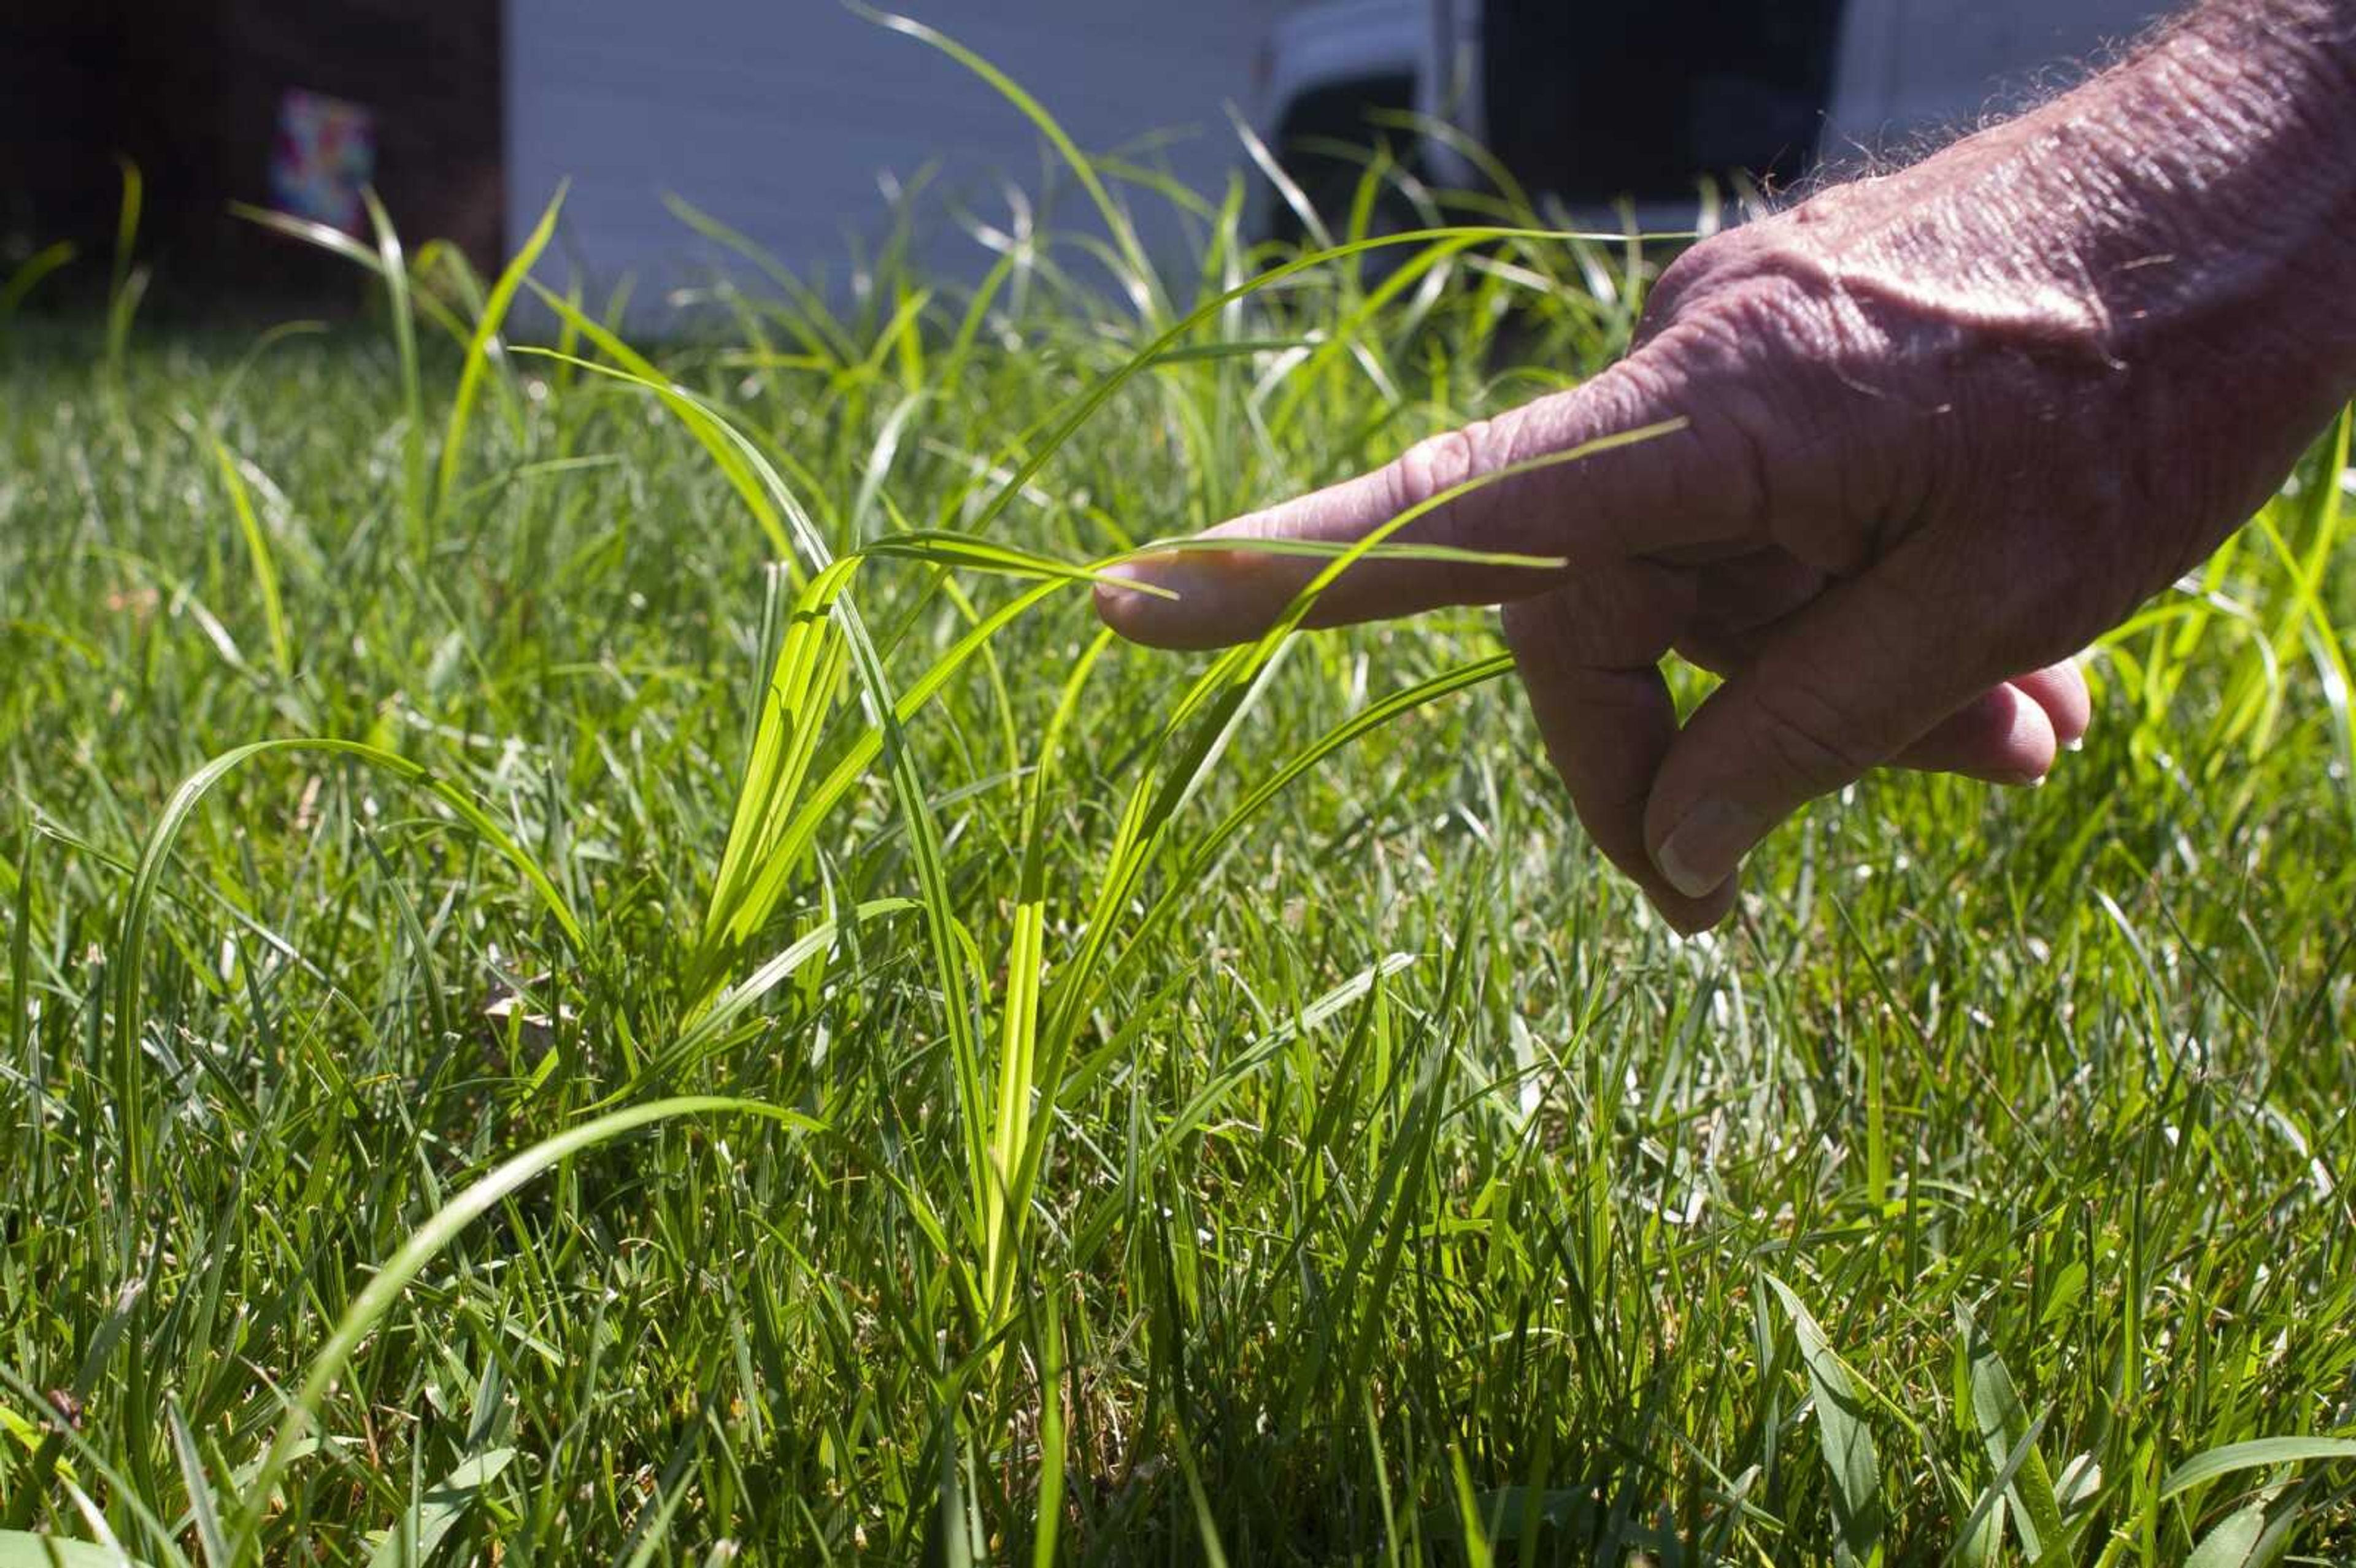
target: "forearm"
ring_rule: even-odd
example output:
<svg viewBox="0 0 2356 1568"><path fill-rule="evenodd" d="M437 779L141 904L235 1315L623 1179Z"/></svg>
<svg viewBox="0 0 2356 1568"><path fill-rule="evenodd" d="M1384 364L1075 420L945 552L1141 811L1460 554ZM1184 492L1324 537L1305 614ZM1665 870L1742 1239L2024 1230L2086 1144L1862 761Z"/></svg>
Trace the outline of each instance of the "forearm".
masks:
<svg viewBox="0 0 2356 1568"><path fill-rule="evenodd" d="M2356 390L2356 0L2210 0L2087 86L1948 150L1946 177L1912 222L1886 228L1849 286L1926 304L1978 328L1975 342L2072 375L2023 370L2019 382L2055 400L2044 417L2072 423L2103 410L2107 444L2146 453L2143 466L2116 475L2143 509L2184 527L2153 564L2163 575L2127 585L2139 594L2203 557L2225 529L2249 515L2336 409ZM2130 440L2147 432L2172 432L2158 443ZM2190 498L2184 507L2158 506L2161 496Z"/></svg>
<svg viewBox="0 0 2356 1568"><path fill-rule="evenodd" d="M2105 315L2105 336L2114 353L2168 365L2213 363L2217 355L2264 356L2284 400L2321 414L2356 387L2356 0L2208 0L2112 72L2006 128L2025 182L2077 220L2066 227L2080 283Z"/></svg>

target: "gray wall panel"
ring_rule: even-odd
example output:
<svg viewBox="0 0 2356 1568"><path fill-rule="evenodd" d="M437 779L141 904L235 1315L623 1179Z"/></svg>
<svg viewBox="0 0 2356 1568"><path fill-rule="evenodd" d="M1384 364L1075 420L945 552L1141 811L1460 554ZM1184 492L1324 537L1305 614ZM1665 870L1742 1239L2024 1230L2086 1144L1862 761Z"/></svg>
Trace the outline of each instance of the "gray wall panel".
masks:
<svg viewBox="0 0 2356 1568"><path fill-rule="evenodd" d="M644 298L711 274L715 252L669 217L659 198L673 191L761 240L797 271L844 275L850 230L874 241L890 225L877 176L887 170L905 181L937 162L934 191L959 195L988 219L1005 214L998 185L1008 176L1035 194L1042 186L1042 142L1026 120L980 80L922 43L864 21L832 0L508 0L508 187L510 238L527 230L560 178L572 176L564 244L601 283L636 272ZM1188 184L1214 192L1242 160L1221 103L1249 104L1253 59L1280 0L947 0L921 7L922 17L981 53L1031 90L1088 150L1108 150L1151 132L1190 126L1194 133L1160 155ZM929 265L973 277L991 261L932 201L923 204L922 253ZM1157 249L1171 249L1179 231L1157 197L1133 198ZM1080 222L1079 192L1067 187L1055 199L1064 221Z"/></svg>

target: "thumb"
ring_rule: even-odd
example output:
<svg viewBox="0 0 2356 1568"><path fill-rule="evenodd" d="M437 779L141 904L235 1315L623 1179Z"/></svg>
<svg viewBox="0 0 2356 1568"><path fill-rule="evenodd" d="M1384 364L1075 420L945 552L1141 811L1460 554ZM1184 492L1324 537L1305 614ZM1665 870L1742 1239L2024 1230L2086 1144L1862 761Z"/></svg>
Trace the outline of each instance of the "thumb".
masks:
<svg viewBox="0 0 2356 1568"><path fill-rule="evenodd" d="M1777 631L1751 663L1701 705L1673 743L1655 776L1645 812L1645 842L1663 878L1688 897L1705 898L1737 871L1747 853L1778 824L1814 798L1837 791L1901 753L2004 677L2001 618L1990 612L2002 602L1930 539L1917 534L1859 576L1822 595ZM2019 722L2043 732L2015 737L2014 752L2049 767L2056 742L2036 703L2022 703Z"/></svg>

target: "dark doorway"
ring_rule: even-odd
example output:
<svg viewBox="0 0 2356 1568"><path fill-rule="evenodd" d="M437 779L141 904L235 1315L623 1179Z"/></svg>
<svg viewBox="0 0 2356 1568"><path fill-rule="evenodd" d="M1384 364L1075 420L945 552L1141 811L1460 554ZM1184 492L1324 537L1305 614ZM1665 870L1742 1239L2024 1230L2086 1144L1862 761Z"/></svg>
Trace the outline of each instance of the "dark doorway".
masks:
<svg viewBox="0 0 2356 1568"><path fill-rule="evenodd" d="M31 301L74 302L104 286L120 191L117 156L136 162L146 187L138 255L155 269L149 309L329 304L354 294L348 266L228 216L230 201L270 205L270 165L289 91L323 95L366 109L375 142L374 184L408 243L449 238L480 267L494 262L502 243L501 6L498 0L82 0L77 4L10 5L0 22L0 276L32 249L70 240L82 257Z"/></svg>

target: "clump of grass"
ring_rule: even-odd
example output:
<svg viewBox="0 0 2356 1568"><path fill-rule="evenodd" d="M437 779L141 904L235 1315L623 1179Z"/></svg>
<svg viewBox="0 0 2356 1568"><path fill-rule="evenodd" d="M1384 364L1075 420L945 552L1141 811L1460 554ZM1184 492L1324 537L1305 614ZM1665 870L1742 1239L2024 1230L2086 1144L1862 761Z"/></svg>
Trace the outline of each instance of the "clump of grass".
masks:
<svg viewBox="0 0 2356 1568"><path fill-rule="evenodd" d="M1074 144L1023 96L1086 207L1001 231L979 284L916 277L887 246L862 298L725 272L670 347L632 346L618 306L542 273L555 208L487 287L444 249L310 233L383 281L390 330L154 341L104 324L13 322L0 453L7 1016L0 1082L0 1560L178 1563L803 1559L2255 1563L2352 1547L2348 909L2356 863L2346 687L2348 421L2205 573L2105 643L2093 743L2040 795L2002 802L1954 780L1876 779L1777 841L1728 935L1677 943L1589 850L1547 778L1486 617L1466 613L1176 660L1109 643L1076 592L1127 548L1376 462L1414 438L1576 379L1622 348L1650 264L1638 249L1558 236L1510 190L1457 198L1427 233L1370 237L1383 158L1313 255L1252 243L1240 186L1210 201ZM1142 200L1188 203L1198 254L1149 260L1126 217ZM507 347L528 300L554 346ZM685 211L729 255L751 242Z"/></svg>

